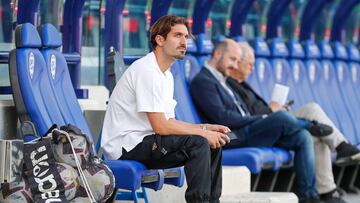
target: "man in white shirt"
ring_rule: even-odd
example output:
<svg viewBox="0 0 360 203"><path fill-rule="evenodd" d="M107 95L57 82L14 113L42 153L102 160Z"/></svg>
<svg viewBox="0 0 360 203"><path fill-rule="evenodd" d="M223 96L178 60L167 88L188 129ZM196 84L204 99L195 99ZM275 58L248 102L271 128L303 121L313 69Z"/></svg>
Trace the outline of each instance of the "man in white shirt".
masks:
<svg viewBox="0 0 360 203"><path fill-rule="evenodd" d="M230 141L225 133L231 130L225 126L204 124L197 125L176 120L174 113L176 102L173 98L174 81L169 69L176 59L184 58L186 50L186 41L190 34L188 22L183 18L175 16L163 16L153 25L150 31L150 38L153 51L135 62L127 69L117 84L110 99L103 126L102 147L106 156L111 159L128 159L140 161L148 167L157 169L175 167L184 165L188 186L185 196L186 201L191 203L202 202L218 202L221 194L221 147Z"/></svg>

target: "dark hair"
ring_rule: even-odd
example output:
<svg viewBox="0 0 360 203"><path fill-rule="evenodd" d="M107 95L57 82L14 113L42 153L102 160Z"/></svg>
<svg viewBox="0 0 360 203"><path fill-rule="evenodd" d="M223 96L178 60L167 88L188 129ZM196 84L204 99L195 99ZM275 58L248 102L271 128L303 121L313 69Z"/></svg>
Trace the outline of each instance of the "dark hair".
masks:
<svg viewBox="0 0 360 203"><path fill-rule="evenodd" d="M190 35L190 29L188 21L185 18L177 16L171 15L166 15L168 16L163 16L158 19L152 26L150 30L150 42L153 49L157 46L157 43L155 39L158 34L166 39L167 35L171 30L171 26L172 27L177 24L181 24L185 25Z"/></svg>

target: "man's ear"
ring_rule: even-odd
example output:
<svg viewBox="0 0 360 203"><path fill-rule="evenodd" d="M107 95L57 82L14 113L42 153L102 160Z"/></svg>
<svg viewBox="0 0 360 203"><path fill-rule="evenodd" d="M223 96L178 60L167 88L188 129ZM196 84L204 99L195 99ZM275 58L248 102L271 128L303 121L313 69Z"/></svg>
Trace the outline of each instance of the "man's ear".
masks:
<svg viewBox="0 0 360 203"><path fill-rule="evenodd" d="M156 35L155 39L157 43L157 45L161 47L161 45L162 47L165 40L164 37L160 35Z"/></svg>
<svg viewBox="0 0 360 203"><path fill-rule="evenodd" d="M217 59L221 58L222 52L220 49L216 49L214 52L214 58Z"/></svg>

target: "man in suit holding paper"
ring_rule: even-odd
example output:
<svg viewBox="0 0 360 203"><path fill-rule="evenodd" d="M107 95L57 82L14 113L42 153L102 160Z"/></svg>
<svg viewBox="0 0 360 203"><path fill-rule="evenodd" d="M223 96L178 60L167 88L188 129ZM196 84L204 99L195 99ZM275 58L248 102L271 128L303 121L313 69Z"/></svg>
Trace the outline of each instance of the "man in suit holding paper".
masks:
<svg viewBox="0 0 360 203"><path fill-rule="evenodd" d="M337 156L336 163L340 164L347 162L359 162L360 158L360 151L352 145L348 144L344 136L336 127L319 105L315 103L310 103L300 108L295 112L290 112L295 116L299 118L303 118L317 122L327 124L333 128L333 132L326 136L319 137L315 136L313 138L316 163L316 182L317 189L320 194L322 200L330 202L343 202L336 192L336 186L333 175L332 170L331 151L337 151ZM245 81L252 72L253 71L254 57L254 53L251 47L245 43L241 43L240 47L242 51L242 59L239 63L236 69L227 80L227 84L242 98L251 115L262 115L267 114L269 115L284 109L290 110L288 106L281 105L280 102L271 101L268 105ZM281 86L277 88L280 90Z"/></svg>
<svg viewBox="0 0 360 203"><path fill-rule="evenodd" d="M297 187L298 195L302 202L318 202L318 194L315 187L315 171L313 141L309 131L314 131L317 136L323 136L327 135L328 131L324 130L322 125L312 124L308 121L303 119L298 119L285 111L278 112L260 115L251 115L249 109L247 109L246 104L239 96L226 82L227 76L232 74L237 68L238 64L241 60L242 53L238 44L234 40L226 39L215 46L210 60L200 72L193 80L190 87L191 94L199 111L204 119L210 123L218 123L228 126L236 135L238 139L233 140L225 147L239 147L252 146L256 147L269 146L275 146L284 148L295 152L294 166L297 177Z"/></svg>

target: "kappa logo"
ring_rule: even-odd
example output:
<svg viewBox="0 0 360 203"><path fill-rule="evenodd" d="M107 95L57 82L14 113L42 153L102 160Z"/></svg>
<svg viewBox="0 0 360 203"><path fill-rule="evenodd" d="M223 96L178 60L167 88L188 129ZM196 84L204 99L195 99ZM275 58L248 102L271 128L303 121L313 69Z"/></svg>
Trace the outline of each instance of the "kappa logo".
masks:
<svg viewBox="0 0 360 203"><path fill-rule="evenodd" d="M329 64L328 63L324 63L324 76L325 80L329 80Z"/></svg>
<svg viewBox="0 0 360 203"><path fill-rule="evenodd" d="M276 80L279 81L282 79L282 65L280 61L278 61L276 65Z"/></svg>
<svg viewBox="0 0 360 203"><path fill-rule="evenodd" d="M264 61L260 61L258 71L258 75L261 82L264 78L265 72L265 66Z"/></svg>
<svg viewBox="0 0 360 203"><path fill-rule="evenodd" d="M354 83L357 81L357 67L354 65L351 66L352 79Z"/></svg>
<svg viewBox="0 0 360 203"><path fill-rule="evenodd" d="M344 66L340 63L338 66L338 77L339 81L342 81L343 79L343 74L344 76L343 70L344 72L343 67Z"/></svg>
<svg viewBox="0 0 360 203"><path fill-rule="evenodd" d="M191 64L189 60L185 60L185 65L184 63L185 67L185 75L187 79L189 79L191 70Z"/></svg>
<svg viewBox="0 0 360 203"><path fill-rule="evenodd" d="M28 61L29 67L29 74L31 79L33 79L34 72L35 62L35 58L33 53L31 52L30 52Z"/></svg>
<svg viewBox="0 0 360 203"><path fill-rule="evenodd" d="M60 195L60 191L57 189L58 187L57 183L53 174L51 174L50 167L50 165L48 161L49 158L45 151L50 150L45 147L46 146L42 146L30 153L30 157L32 161L34 178L35 182L38 184L37 189L42 193L41 196L42 200L46 200L45 203L56 202L61 202Z"/></svg>
<svg viewBox="0 0 360 203"><path fill-rule="evenodd" d="M298 63L296 62L295 61L293 68L293 75L296 82L300 81L299 80L300 68Z"/></svg>
<svg viewBox="0 0 360 203"><path fill-rule="evenodd" d="M54 54L51 55L50 63L50 67L51 75L53 80L55 79L56 71L56 58Z"/></svg>
<svg viewBox="0 0 360 203"><path fill-rule="evenodd" d="M311 82L314 82L315 78L316 70L315 64L313 62L310 64L309 71L309 78Z"/></svg>

